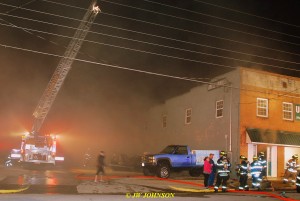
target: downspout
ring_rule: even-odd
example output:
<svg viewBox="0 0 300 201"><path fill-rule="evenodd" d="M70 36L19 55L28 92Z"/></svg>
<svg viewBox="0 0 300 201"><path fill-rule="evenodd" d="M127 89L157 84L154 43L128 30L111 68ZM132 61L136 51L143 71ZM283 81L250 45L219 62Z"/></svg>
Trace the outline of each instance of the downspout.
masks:
<svg viewBox="0 0 300 201"><path fill-rule="evenodd" d="M232 86L230 83L229 88L230 86L230 104L229 108L230 106L229 117L230 115L229 120L229 152L232 152Z"/></svg>

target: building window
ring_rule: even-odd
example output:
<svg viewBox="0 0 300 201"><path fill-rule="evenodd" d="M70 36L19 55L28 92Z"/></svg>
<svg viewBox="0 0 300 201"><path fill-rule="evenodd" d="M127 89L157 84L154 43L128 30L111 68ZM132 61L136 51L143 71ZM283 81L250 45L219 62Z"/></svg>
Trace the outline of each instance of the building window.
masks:
<svg viewBox="0 0 300 201"><path fill-rule="evenodd" d="M223 100L219 100L221 101L216 101L216 118L224 117L223 116L224 102Z"/></svg>
<svg viewBox="0 0 300 201"><path fill-rule="evenodd" d="M286 120L293 120L293 104L291 103L283 102L283 119Z"/></svg>
<svg viewBox="0 0 300 201"><path fill-rule="evenodd" d="M192 109L190 108L188 109L186 109L185 122L185 124L190 124L191 123L192 113Z"/></svg>
<svg viewBox="0 0 300 201"><path fill-rule="evenodd" d="M268 99L261 98L257 98L257 116L262 117L268 117Z"/></svg>
<svg viewBox="0 0 300 201"><path fill-rule="evenodd" d="M165 128L167 127L167 117L168 116L164 115L162 117L162 127Z"/></svg>

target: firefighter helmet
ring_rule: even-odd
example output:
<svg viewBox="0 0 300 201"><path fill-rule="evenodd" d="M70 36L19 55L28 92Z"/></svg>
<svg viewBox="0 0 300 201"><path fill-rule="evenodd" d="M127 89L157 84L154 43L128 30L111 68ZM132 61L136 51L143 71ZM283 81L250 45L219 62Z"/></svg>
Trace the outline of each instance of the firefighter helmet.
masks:
<svg viewBox="0 0 300 201"><path fill-rule="evenodd" d="M257 156L253 156L253 160L257 160L259 158Z"/></svg>
<svg viewBox="0 0 300 201"><path fill-rule="evenodd" d="M246 158L243 154L242 156L241 154L240 159L245 160L246 160Z"/></svg>
<svg viewBox="0 0 300 201"><path fill-rule="evenodd" d="M265 155L264 152L260 152L259 155L260 156L264 156Z"/></svg>
<svg viewBox="0 0 300 201"><path fill-rule="evenodd" d="M298 159L298 154L295 154L291 157L294 159Z"/></svg>
<svg viewBox="0 0 300 201"><path fill-rule="evenodd" d="M227 153L225 151L221 151L220 154L222 156L227 156Z"/></svg>

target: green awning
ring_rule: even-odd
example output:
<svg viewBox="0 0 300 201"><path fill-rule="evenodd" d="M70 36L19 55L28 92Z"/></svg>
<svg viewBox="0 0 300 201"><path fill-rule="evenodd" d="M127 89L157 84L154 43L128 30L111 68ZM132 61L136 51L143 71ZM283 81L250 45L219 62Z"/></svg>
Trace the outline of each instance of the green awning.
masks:
<svg viewBox="0 0 300 201"><path fill-rule="evenodd" d="M254 128L247 128L246 130L251 142L256 143L271 144L295 146L300 146L300 132L292 132L277 130L262 129Z"/></svg>

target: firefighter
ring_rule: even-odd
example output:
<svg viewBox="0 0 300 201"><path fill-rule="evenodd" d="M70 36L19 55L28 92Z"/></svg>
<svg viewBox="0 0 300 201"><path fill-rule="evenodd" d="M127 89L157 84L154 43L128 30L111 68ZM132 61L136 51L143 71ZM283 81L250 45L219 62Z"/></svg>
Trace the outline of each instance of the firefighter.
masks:
<svg viewBox="0 0 300 201"><path fill-rule="evenodd" d="M214 188L214 192L218 192L218 189L221 184L222 184L222 192L226 192L227 190L227 180L229 179L230 167L231 165L229 159L227 158L227 154L225 151L221 151L220 153L220 157L217 162L216 165L217 180L215 185Z"/></svg>
<svg viewBox="0 0 300 201"><path fill-rule="evenodd" d="M298 172L296 179L296 187L297 193L300 193L300 172Z"/></svg>
<svg viewBox="0 0 300 201"><path fill-rule="evenodd" d="M264 152L260 152L258 155L258 160L261 164L262 165L262 169L261 178L267 180L267 163Z"/></svg>
<svg viewBox="0 0 300 201"><path fill-rule="evenodd" d="M295 154L291 157L293 158L289 160L288 161L286 164L287 167L285 173L283 181L283 183L287 183L288 182L290 177L292 178L291 182L295 183L296 182L297 168L299 167L298 160L298 156L299 155Z"/></svg>
<svg viewBox="0 0 300 201"><path fill-rule="evenodd" d="M258 188L256 189L261 190L261 184L260 184L262 180L261 175L262 170L263 168L261 164L258 160L258 158L259 157L255 156L253 157L253 161L250 165L250 171L252 178L252 187L254 188Z"/></svg>
<svg viewBox="0 0 300 201"><path fill-rule="evenodd" d="M247 183L248 177L248 163L250 162L248 162L246 157L242 155L240 156L241 162L239 165L238 173L240 178L239 179L240 184L239 189L240 190L244 190L248 191L249 189L249 187Z"/></svg>

